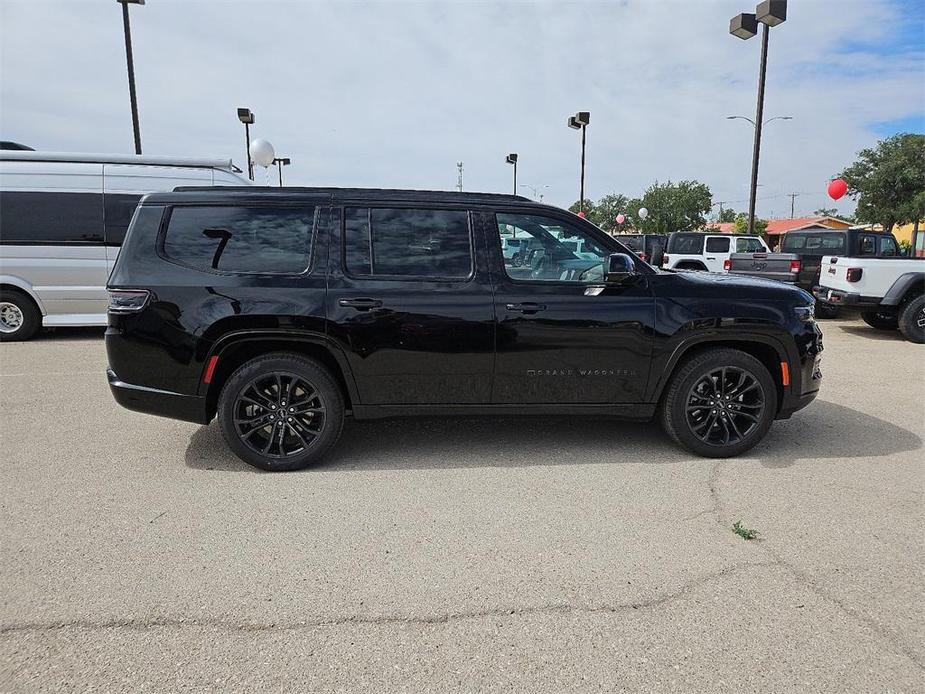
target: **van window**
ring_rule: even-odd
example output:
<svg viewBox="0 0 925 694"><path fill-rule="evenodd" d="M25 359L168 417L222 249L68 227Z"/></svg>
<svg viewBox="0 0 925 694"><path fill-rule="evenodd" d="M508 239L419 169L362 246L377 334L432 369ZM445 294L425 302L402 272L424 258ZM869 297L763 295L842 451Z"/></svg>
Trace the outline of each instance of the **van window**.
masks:
<svg viewBox="0 0 925 694"><path fill-rule="evenodd" d="M344 245L346 271L352 275L363 277L381 276L460 279L468 278L472 272L472 247L468 212L459 210L364 208L347 208L345 212Z"/></svg>
<svg viewBox="0 0 925 694"><path fill-rule="evenodd" d="M285 208L261 207L178 206L172 209L162 247L164 255L177 263L198 269L228 272L250 273L297 274L305 271L309 264L314 213L314 207Z"/></svg>
<svg viewBox="0 0 925 694"><path fill-rule="evenodd" d="M782 246L782 252L798 253L802 252L811 255L844 255L845 247L845 235L841 233L796 233L792 232L785 234Z"/></svg>
<svg viewBox="0 0 925 694"><path fill-rule="evenodd" d="M136 194L104 193L104 211L105 241L106 245L121 246L136 206L142 195Z"/></svg>
<svg viewBox="0 0 925 694"><path fill-rule="evenodd" d="M736 238L736 253L753 253L755 252L764 251L765 249L760 240L755 238Z"/></svg>
<svg viewBox="0 0 925 694"><path fill-rule="evenodd" d="M685 233L687 234L676 233L669 237L667 252L670 254L702 254L704 245L704 235L699 233Z"/></svg>
<svg viewBox="0 0 925 694"><path fill-rule="evenodd" d="M706 253L725 253L729 251L730 245L730 238L711 237L706 240Z"/></svg>
<svg viewBox="0 0 925 694"><path fill-rule="evenodd" d="M12 244L65 245L98 245L103 243L103 196L98 193L19 191L1 191L0 199L0 242Z"/></svg>

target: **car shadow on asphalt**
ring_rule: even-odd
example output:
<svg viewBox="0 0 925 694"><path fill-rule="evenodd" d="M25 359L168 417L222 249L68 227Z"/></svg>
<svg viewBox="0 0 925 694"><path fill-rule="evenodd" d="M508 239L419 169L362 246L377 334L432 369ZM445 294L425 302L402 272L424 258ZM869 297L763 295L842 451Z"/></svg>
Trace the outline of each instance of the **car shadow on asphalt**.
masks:
<svg viewBox="0 0 925 694"><path fill-rule="evenodd" d="M656 464L704 461L675 446L657 424L628 422L607 417L523 417L432 417L358 422L347 419L341 440L322 462L306 471L422 469L445 469L479 467L518 467L587 464ZM804 459L838 459L882 456L922 448L922 440L911 432L882 419L840 405L819 400L787 421L775 422L767 438L741 459L758 461L767 468L782 468ZM188 467L204 470L258 472L238 459L224 444L217 423L198 429L191 438L185 457Z"/></svg>
<svg viewBox="0 0 925 694"><path fill-rule="evenodd" d="M839 326L840 330L846 333L867 339L904 342L906 340L898 330L879 330L866 325L845 325Z"/></svg>
<svg viewBox="0 0 925 694"><path fill-rule="evenodd" d="M36 342L57 342L75 340L103 339L105 334L105 327L91 326L93 327L70 327L48 328L42 330L32 339Z"/></svg>

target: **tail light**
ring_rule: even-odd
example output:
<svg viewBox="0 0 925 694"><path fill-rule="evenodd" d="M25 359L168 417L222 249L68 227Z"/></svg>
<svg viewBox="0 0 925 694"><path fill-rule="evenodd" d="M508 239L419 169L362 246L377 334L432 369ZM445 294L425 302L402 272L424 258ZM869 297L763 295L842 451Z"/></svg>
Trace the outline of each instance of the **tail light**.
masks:
<svg viewBox="0 0 925 694"><path fill-rule="evenodd" d="M857 282L861 280L862 274L862 268L848 268L846 272L846 280L849 282Z"/></svg>
<svg viewBox="0 0 925 694"><path fill-rule="evenodd" d="M728 259L725 259L723 263L723 267L724 271L728 271L731 270L732 263L731 259L727 258Z"/></svg>
<svg viewBox="0 0 925 694"><path fill-rule="evenodd" d="M801 267L801 261L797 259L798 260L791 260L790 265L790 272L796 274L800 273Z"/></svg>
<svg viewBox="0 0 925 694"><path fill-rule="evenodd" d="M142 310L146 305L150 297L150 292L147 290L109 290L109 298L108 311L111 313L130 313Z"/></svg>
<svg viewBox="0 0 925 694"><path fill-rule="evenodd" d="M641 252L637 255L639 255L640 259L644 261L644 262L648 262L649 258L648 254L644 252Z"/></svg>

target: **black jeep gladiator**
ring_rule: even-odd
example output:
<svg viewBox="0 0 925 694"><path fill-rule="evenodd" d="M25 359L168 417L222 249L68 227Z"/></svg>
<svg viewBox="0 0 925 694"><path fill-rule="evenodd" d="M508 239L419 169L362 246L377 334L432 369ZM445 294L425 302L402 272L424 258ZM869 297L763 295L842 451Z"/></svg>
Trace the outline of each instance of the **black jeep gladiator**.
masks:
<svg viewBox="0 0 925 694"><path fill-rule="evenodd" d="M699 455L725 458L747 451L764 437L774 419L786 418L815 399L820 385L821 334L813 319L813 298L804 291L780 283L731 276L657 271L596 226L566 211L511 195L383 190L300 188L203 188L148 195L141 200L109 282L108 377L116 401L130 409L205 424L217 416L227 445L247 463L269 470L300 469L320 459L338 440L346 413L358 419L441 414L614 415L643 421L657 415L674 441ZM537 250L519 267L503 254L504 238L528 239Z"/></svg>

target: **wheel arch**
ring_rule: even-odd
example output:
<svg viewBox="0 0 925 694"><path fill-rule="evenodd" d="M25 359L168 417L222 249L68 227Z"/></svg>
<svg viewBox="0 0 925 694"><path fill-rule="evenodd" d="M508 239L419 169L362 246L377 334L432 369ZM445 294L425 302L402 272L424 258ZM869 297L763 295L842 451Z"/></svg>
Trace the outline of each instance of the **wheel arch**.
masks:
<svg viewBox="0 0 925 694"><path fill-rule="evenodd" d="M31 285L18 277L7 275L0 275L0 290L12 290L21 292L30 298L43 318L46 314L46 311L41 300L34 291Z"/></svg>
<svg viewBox="0 0 925 694"><path fill-rule="evenodd" d="M705 336L686 340L677 346L663 369L659 378L655 379L649 401L661 403L669 384L682 365L691 358L706 351L719 348L730 348L739 350L756 358L766 367L777 389L777 407L779 411L783 403L785 392L780 363L785 362L792 367L795 363L780 341L769 335L750 335L719 335ZM795 369L791 368L790 379L799 378L799 373L793 373ZM795 384L791 379L790 387Z"/></svg>
<svg viewBox="0 0 925 694"><path fill-rule="evenodd" d="M203 378L200 382L200 394L205 396L209 419L216 413L219 395L225 383L234 371L251 359L274 352L289 352L315 359L328 369L340 387L348 410L358 401L358 394L353 376L345 356L340 348L324 335L311 333L295 335L288 332L250 332L226 335L216 342L204 361ZM204 382L205 373L213 357L218 357L208 385Z"/></svg>
<svg viewBox="0 0 925 694"><path fill-rule="evenodd" d="M702 261L692 260L681 260L674 267L674 269L683 270L700 270L707 271L708 269Z"/></svg>
<svg viewBox="0 0 925 694"><path fill-rule="evenodd" d="M909 272L899 276L887 292L880 304L892 306L896 306L910 301L925 291L925 272Z"/></svg>

